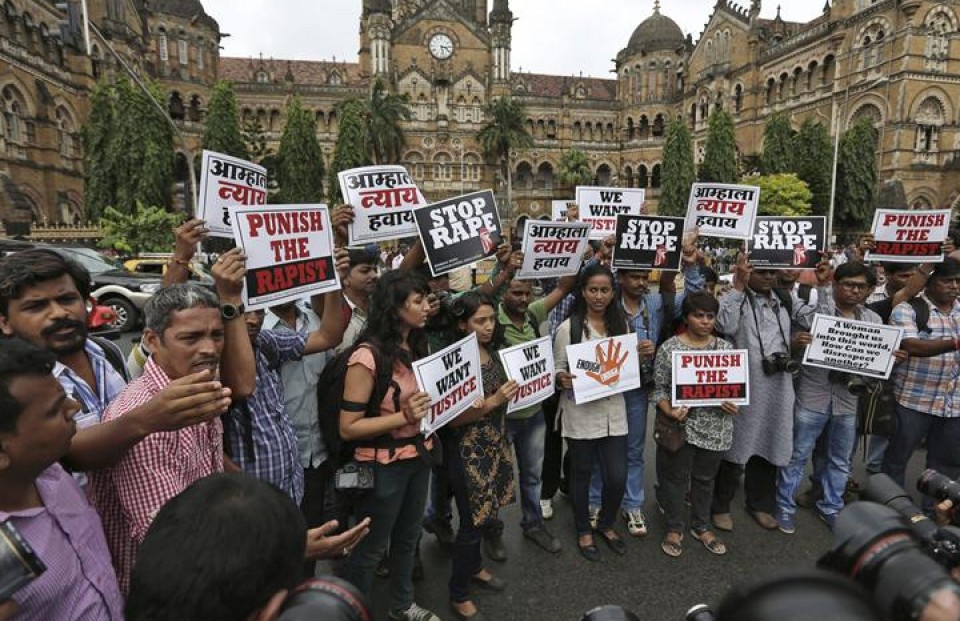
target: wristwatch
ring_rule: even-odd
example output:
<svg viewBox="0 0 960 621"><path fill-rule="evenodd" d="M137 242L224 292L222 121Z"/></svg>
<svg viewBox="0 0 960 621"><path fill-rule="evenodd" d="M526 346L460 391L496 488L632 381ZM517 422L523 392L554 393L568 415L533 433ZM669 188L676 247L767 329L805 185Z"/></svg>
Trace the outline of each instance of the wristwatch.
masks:
<svg viewBox="0 0 960 621"><path fill-rule="evenodd" d="M238 305L227 303L220 304L220 313L222 318L227 321L241 317L245 311L244 306L242 303Z"/></svg>

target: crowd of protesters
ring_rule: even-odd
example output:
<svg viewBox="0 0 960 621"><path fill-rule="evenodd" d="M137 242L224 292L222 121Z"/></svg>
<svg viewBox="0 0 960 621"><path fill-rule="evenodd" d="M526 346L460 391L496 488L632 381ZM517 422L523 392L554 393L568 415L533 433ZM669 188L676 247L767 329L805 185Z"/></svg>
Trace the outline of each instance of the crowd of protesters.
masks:
<svg viewBox="0 0 960 621"><path fill-rule="evenodd" d="M362 593L370 594L375 574L388 575L390 620L434 621L441 617L414 602L423 528L451 547L450 614L459 619L483 619L472 592L508 588L483 559L507 560L500 510L518 501L525 543L552 555L571 544L589 562L603 561L598 541L617 556L628 553L619 519L630 537L649 536L647 491L653 491L667 528L656 536L665 555L681 557L689 537L717 556L729 550L720 533L734 528L730 507L742 482L747 512L761 528L795 534L798 497L808 461L814 461L808 500L827 527L832 527L849 491L857 438L857 397L845 375L806 365L760 365L760 360L798 361L816 313L903 327L903 339L888 386L895 399L896 433L869 438L868 471L883 471L903 485L907 461L922 442L926 444L926 465L952 478L960 477L960 262L949 256L940 264L883 265L884 283L856 251L843 262L823 260L806 284L792 271L754 268L742 252L733 259L732 288L717 292L717 274L706 265L694 231L683 237L681 290L672 272L663 272L655 291L647 271L608 268L613 239L593 246L579 273L541 286L514 277L523 259L518 244L501 246L491 278L469 291L451 291L448 277L431 277L419 242L382 254L375 248L346 248L345 231L353 210L343 205L331 215L337 234L336 264L343 290L250 313L243 309L244 254L237 248L219 256L212 269L216 291L186 281L186 268L207 231L199 220L178 227L165 285L146 305L143 338L125 362L117 346L86 332L90 278L83 268L49 249L24 250L0 260L0 521L13 523L48 569L0 605L0 619L213 620L276 619L286 595L325 558ZM479 343L483 397L434 437L423 437L420 423L431 407L429 395L419 389L411 363L472 333ZM671 356L675 351L748 349L751 402L747 406L672 407ZM643 386L579 405L573 397L567 345L635 333ZM507 378L497 351L549 335L553 339L557 393L537 406L505 414L519 386ZM570 494L575 531L564 535L547 529L558 488ZM346 463L373 477L368 489L347 494L336 490L337 471ZM656 425L656 490L645 490L646 438ZM683 431L680 445L660 440L670 429Z"/></svg>

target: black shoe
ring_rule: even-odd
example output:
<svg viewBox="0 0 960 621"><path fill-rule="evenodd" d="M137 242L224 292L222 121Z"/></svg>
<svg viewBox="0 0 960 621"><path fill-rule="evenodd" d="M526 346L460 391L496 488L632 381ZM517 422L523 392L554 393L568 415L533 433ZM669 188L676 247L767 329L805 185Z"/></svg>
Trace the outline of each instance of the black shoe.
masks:
<svg viewBox="0 0 960 621"><path fill-rule="evenodd" d="M627 545L621 536L616 531L611 529L610 531L595 531L605 542L611 550L618 555L622 556L627 553Z"/></svg>
<svg viewBox="0 0 960 621"><path fill-rule="evenodd" d="M481 589L493 592L501 592L505 590L507 585L504 580L491 574L491 577L487 579L481 579L475 575L471 576L470 581Z"/></svg>
<svg viewBox="0 0 960 621"><path fill-rule="evenodd" d="M546 551L553 553L558 553L561 549L561 545L559 540L543 527L537 527L524 530L523 536L533 542Z"/></svg>
<svg viewBox="0 0 960 621"><path fill-rule="evenodd" d="M485 554L492 560L498 562L504 562L507 558L507 554L502 541L502 532L489 530L484 532L483 537Z"/></svg>
<svg viewBox="0 0 960 621"><path fill-rule="evenodd" d="M436 517L430 520L425 520L423 524L423 530L435 536L440 544L447 545L452 545L455 540L455 534L453 530L449 518Z"/></svg>
<svg viewBox="0 0 960 621"><path fill-rule="evenodd" d="M389 578L390 572L388 562L388 556L385 554L381 559L375 568L374 571L375 576L379 578Z"/></svg>
<svg viewBox="0 0 960 621"><path fill-rule="evenodd" d="M595 542L585 546L580 544L578 540L577 546L580 553L584 558L591 562L598 562L601 560L601 556Z"/></svg>

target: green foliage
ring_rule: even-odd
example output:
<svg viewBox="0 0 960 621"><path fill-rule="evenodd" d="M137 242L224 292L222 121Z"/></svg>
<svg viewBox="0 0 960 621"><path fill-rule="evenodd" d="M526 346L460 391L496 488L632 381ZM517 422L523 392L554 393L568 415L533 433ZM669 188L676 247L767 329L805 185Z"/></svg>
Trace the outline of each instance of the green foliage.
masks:
<svg viewBox="0 0 960 621"><path fill-rule="evenodd" d="M110 170L109 161L109 146L113 136L114 116L114 93L111 86L103 83L96 85L91 94L90 115L82 133L84 152L84 194L87 218L95 222L99 217L102 210L115 202L116 180Z"/></svg>
<svg viewBox="0 0 960 621"><path fill-rule="evenodd" d="M758 211L759 215L778 216L802 216L811 214L811 207L810 203L812 195L805 182L799 179L797 175L792 173L781 173L745 178L742 182L760 187L760 198Z"/></svg>
<svg viewBox="0 0 960 621"><path fill-rule="evenodd" d="M240 126L238 107L232 83L228 81L218 81L213 88L208 107L202 146L205 149L244 159L249 157L247 147Z"/></svg>
<svg viewBox="0 0 960 621"><path fill-rule="evenodd" d="M362 110L366 131L366 151L374 164L399 163L406 140L401 123L412 120L408 94L399 95L388 92L381 79L376 78L369 99L365 102Z"/></svg>
<svg viewBox="0 0 960 621"><path fill-rule="evenodd" d="M183 214L168 213L164 208L155 206L146 206L140 201L136 201L135 206L131 212L122 211L112 207L106 207L99 221L103 236L99 243L100 247L113 249L126 254L139 254L147 252L166 252L174 245L173 229L183 221Z"/></svg>
<svg viewBox="0 0 960 621"><path fill-rule="evenodd" d="M289 102L286 112L287 119L277 156L277 180L279 187L277 198L279 202L289 204L322 202L323 197L323 188L324 166L321 149L316 136L316 121L314 115L304 109L299 98L294 96Z"/></svg>
<svg viewBox="0 0 960 621"><path fill-rule="evenodd" d="M524 124L527 116L526 109L523 103L508 97L502 97L493 101L486 106L485 113L486 123L477 134L477 138L485 155L488 159L498 161L505 167L511 150L524 149L533 147L533 139Z"/></svg>
<svg viewBox="0 0 960 621"><path fill-rule="evenodd" d="M339 131L332 161L330 166L328 183L330 202L334 204L340 204L343 200L337 176L339 172L357 167L372 164L367 150L367 127L365 123L365 106L363 102L353 99L342 103L339 107L338 115L339 119Z"/></svg>
<svg viewBox="0 0 960 621"><path fill-rule="evenodd" d="M673 120L668 128L663 154L663 160L661 194L658 210L660 215L682 216L686 213L690 189L696 178L692 137L686 124L682 119L678 118Z"/></svg>
<svg viewBox="0 0 960 621"><path fill-rule="evenodd" d="M794 138L794 171L807 185L812 194L812 208L814 214L826 216L829 210L831 177L833 161L832 144L826 128L822 123L807 119L801 126Z"/></svg>
<svg viewBox="0 0 960 621"><path fill-rule="evenodd" d="M244 124L242 131L243 138L248 156L250 160L256 163L262 163L265 158L273 155L273 150L267 146L266 133L258 117L254 116Z"/></svg>
<svg viewBox="0 0 960 621"><path fill-rule="evenodd" d="M794 172L793 132L788 114L781 111L774 114L768 121L764 129L763 149L761 159L761 172L766 175L781 173Z"/></svg>
<svg viewBox="0 0 960 621"><path fill-rule="evenodd" d="M840 144L837 178L835 220L838 229L850 232L867 230L871 223L872 219L876 194L877 176L876 158L878 135L869 118L861 118L842 136Z"/></svg>
<svg viewBox="0 0 960 621"><path fill-rule="evenodd" d="M730 114L720 108L716 108L709 118L709 126L704 158L699 171L699 179L704 182L729 183L736 183L738 176L736 158L736 146L733 120Z"/></svg>
<svg viewBox="0 0 960 621"><path fill-rule="evenodd" d="M579 185L588 185L593 181L594 175L589 159L586 153L579 149L575 148L571 148L563 153L560 158L558 174L558 180L561 186L573 188Z"/></svg>

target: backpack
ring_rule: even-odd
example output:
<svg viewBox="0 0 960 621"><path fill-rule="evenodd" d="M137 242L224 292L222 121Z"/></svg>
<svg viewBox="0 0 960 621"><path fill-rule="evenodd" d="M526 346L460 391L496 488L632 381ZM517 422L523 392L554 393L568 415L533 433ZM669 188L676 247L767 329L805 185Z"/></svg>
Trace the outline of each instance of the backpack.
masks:
<svg viewBox="0 0 960 621"><path fill-rule="evenodd" d="M92 335L87 336L103 350L106 359L109 363L126 382L129 383L130 377L123 354L117 345L105 338Z"/></svg>
<svg viewBox="0 0 960 621"><path fill-rule="evenodd" d="M908 299L907 302L913 310L915 315L915 321L918 331L929 334L933 332L929 325L930 310L926 301L918 297ZM883 322L888 324L893 310L892 298L886 298L886 299L875 302L866 307L877 313L885 321Z"/></svg>

